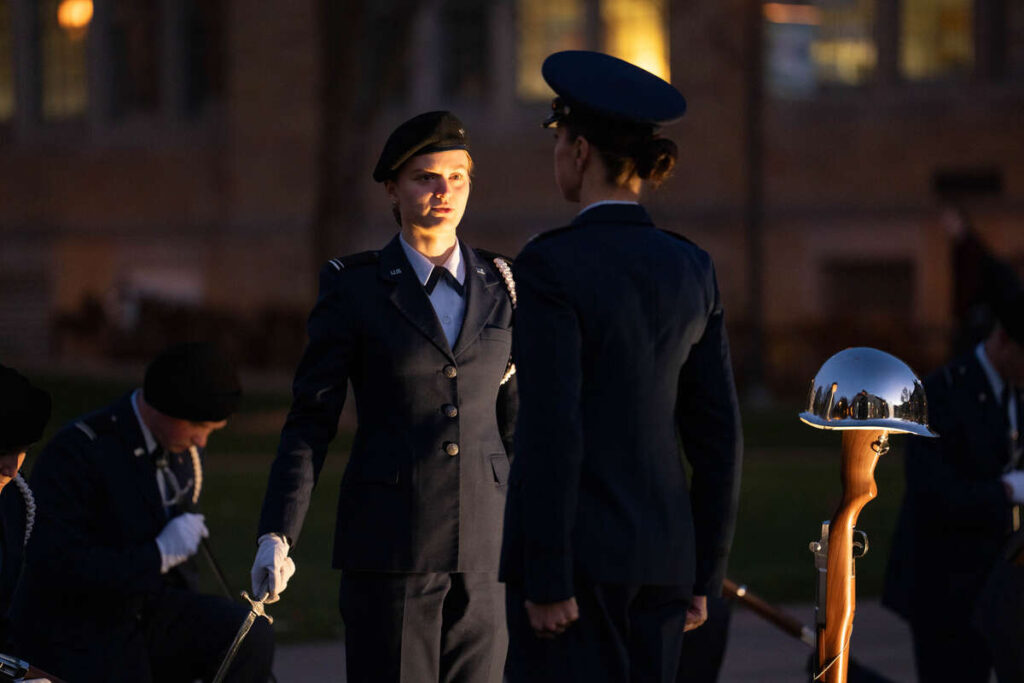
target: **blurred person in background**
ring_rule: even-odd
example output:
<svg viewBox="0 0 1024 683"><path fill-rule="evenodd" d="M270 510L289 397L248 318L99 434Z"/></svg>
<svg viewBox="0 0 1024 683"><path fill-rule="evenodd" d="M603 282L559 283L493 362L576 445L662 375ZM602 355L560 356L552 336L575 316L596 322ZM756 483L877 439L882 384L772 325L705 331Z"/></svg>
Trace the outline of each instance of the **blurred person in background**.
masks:
<svg viewBox="0 0 1024 683"><path fill-rule="evenodd" d="M631 64L600 53L571 51L549 55L543 67L544 78L557 94L545 126L554 129L554 176L562 197L583 207L569 226L538 235L517 256L519 296L514 335L521 401L503 545L501 577L506 582L510 645L510 679L513 683L661 681L675 683L684 631L699 627L707 618L707 597L720 593L736 515L742 445L739 414L719 293L711 257L685 237L658 230L639 200L643 190L661 184L676 162L677 147L655 131L683 115L686 100L670 84ZM679 444L694 469L689 486Z"/></svg>
<svg viewBox="0 0 1024 683"><path fill-rule="evenodd" d="M994 255L973 225L966 210L958 204L949 203L942 207L939 218L941 227L951 239L953 288L952 315L954 323L952 341L952 352L955 357L975 347L989 332L993 323L993 304L1021 287L1020 278L1011 266Z"/></svg>
<svg viewBox="0 0 1024 683"><path fill-rule="evenodd" d="M41 438L51 412L51 402L48 394L34 385L14 369L0 365L0 516L0 621L0 648L6 642L9 634L7 617L15 587L21 572L25 544L31 536L36 516L36 504L34 495L19 471L25 460L28 448Z"/></svg>
<svg viewBox="0 0 1024 683"><path fill-rule="evenodd" d="M383 249L330 260L321 271L320 295L308 321L308 344L293 381L293 401L270 474L259 527L259 547L252 571L253 591L280 595L295 569L288 554L296 542L351 382L358 410L356 435L340 489L332 565L341 571L339 606L345 627L347 683L429 682L501 683L507 648L503 586L496 578L516 402L515 379L510 361L514 288L507 260L467 245L456 236L470 193L473 164L463 123L448 111L424 113L403 123L388 137L372 177L384 187L401 230Z"/></svg>
<svg viewBox="0 0 1024 683"><path fill-rule="evenodd" d="M1001 682L1022 680L1019 676L1007 675L998 643L985 637L985 631L1021 633L1023 613L1015 615L1016 622L993 623L991 611L981 629L975 617L980 599L993 571L1003 560L1011 534L1020 530L1024 488L1021 430L1023 425L1021 389L1024 385L1024 292L1018 289L992 302L997 321L985 339L924 380L930 424L940 439L911 438L905 457L906 490L891 550L883 603L908 620L912 632L917 672L920 682L986 683L994 668ZM1012 645L1013 654L1019 658L1020 640ZM1001 595L996 600L1010 600L1013 596Z"/></svg>
<svg viewBox="0 0 1024 683"><path fill-rule="evenodd" d="M198 568L193 558L207 532L203 515L196 512L202 483L201 451L212 433L222 428L239 403L242 391L232 362L210 343L188 343L168 347L148 365L143 386L109 405L62 428L41 452L30 476L38 507L34 531L26 552L25 567L11 610L15 653L61 678L76 682L180 682L212 679L248 610L245 605L197 592ZM228 672L227 681L267 681L273 656L273 633L266 620L257 619Z"/></svg>

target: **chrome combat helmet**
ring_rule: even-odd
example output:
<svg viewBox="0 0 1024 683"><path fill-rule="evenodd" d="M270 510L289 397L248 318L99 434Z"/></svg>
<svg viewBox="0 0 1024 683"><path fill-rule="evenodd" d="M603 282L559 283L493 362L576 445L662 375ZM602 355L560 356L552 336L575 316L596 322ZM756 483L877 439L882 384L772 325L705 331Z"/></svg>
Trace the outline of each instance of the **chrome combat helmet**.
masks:
<svg viewBox="0 0 1024 683"><path fill-rule="evenodd" d="M808 409L799 416L802 421L816 428L841 430L858 429L872 429L930 437L938 436L927 426L927 404L924 387L912 370L900 359L874 348L854 347L839 352L826 361L813 379L808 400Z"/></svg>

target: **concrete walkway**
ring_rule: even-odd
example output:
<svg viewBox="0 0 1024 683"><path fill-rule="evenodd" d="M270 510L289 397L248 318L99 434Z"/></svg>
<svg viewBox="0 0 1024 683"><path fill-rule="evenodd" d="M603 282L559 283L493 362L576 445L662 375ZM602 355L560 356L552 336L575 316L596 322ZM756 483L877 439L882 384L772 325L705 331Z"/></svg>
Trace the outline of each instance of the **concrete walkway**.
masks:
<svg viewBox="0 0 1024 683"><path fill-rule="evenodd" d="M804 671L811 648L781 632L746 609L738 608L733 615L729 645L719 683L806 683L808 677ZM911 683L914 679L910 637L907 626L874 601L862 601L857 606L851 652L854 660L893 681ZM341 641L279 646L274 670L280 683L344 682L344 649ZM807 605L787 606L788 611L808 625L813 622L813 607Z"/></svg>

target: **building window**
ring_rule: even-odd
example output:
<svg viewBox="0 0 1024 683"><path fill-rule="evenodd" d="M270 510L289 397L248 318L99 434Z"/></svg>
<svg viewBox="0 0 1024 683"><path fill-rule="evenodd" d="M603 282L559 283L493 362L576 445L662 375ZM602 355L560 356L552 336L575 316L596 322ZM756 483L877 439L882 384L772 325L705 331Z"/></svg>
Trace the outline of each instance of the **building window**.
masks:
<svg viewBox="0 0 1024 683"><path fill-rule="evenodd" d="M914 263L908 259L895 258L891 259L838 259L827 261L824 265L823 273L826 311L828 316L856 320L891 320L908 321L913 319L914 285Z"/></svg>
<svg viewBox="0 0 1024 683"><path fill-rule="evenodd" d="M574 49L591 49L600 50L638 65L668 80L669 76L668 0L518 0L518 37L517 92L523 99L547 99L553 95L540 74L543 61L552 52ZM589 41L587 36L598 36Z"/></svg>
<svg viewBox="0 0 1024 683"><path fill-rule="evenodd" d="M635 64L669 81L670 77L667 25L667 0L601 0L601 18L604 31L604 50L608 53Z"/></svg>
<svg viewBox="0 0 1024 683"><path fill-rule="evenodd" d="M545 58L553 52L572 49L583 49L585 45L585 13L584 0L518 0L517 93L524 99L548 99L553 95L541 76L541 66Z"/></svg>
<svg viewBox="0 0 1024 683"><path fill-rule="evenodd" d="M765 64L768 87L774 94L782 96L799 96L813 93L821 85L855 86L871 81L876 68L877 52L874 35L875 15L875 0L821 0L814 3L793 3L769 2L764 4L766 57Z"/></svg>
<svg viewBox="0 0 1024 683"><path fill-rule="evenodd" d="M973 0L901 0L901 18L900 70L902 76L910 80L934 80L968 75L972 69L974 61L973 40Z"/></svg>
<svg viewBox="0 0 1024 683"><path fill-rule="evenodd" d="M112 6L112 13L110 41L114 68L112 88L113 110L117 116L152 113L158 109L160 104L160 37L158 31L158 8L155 0L115 0Z"/></svg>
<svg viewBox="0 0 1024 683"><path fill-rule="evenodd" d="M38 20L41 75L41 115L44 120L53 121L72 119L83 116L87 111L88 100L86 46L92 12L92 3L88 0L38 0Z"/></svg>
<svg viewBox="0 0 1024 683"><path fill-rule="evenodd" d="M15 110L15 91L13 61L13 33L10 0L0 0L0 123L7 123L13 118Z"/></svg>
<svg viewBox="0 0 1024 683"><path fill-rule="evenodd" d="M224 9L222 0L189 0L184 3L185 49L186 68L185 101L188 112L194 113L202 109L205 104L221 99L224 93Z"/></svg>
<svg viewBox="0 0 1024 683"><path fill-rule="evenodd" d="M447 0L442 8L441 19L445 34L446 58L442 66L442 88L446 94L457 98L480 99L486 94L489 69L489 17L490 5L473 0Z"/></svg>

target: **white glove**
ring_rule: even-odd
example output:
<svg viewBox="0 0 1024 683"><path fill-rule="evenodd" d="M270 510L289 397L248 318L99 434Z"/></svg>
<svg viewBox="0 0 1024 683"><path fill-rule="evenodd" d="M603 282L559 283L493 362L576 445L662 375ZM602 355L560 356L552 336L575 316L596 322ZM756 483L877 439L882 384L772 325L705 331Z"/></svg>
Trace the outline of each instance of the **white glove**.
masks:
<svg viewBox="0 0 1024 683"><path fill-rule="evenodd" d="M175 566L182 563L197 552L201 539L210 536L202 514L184 513L170 520L165 526L156 539L162 560L161 573L165 573Z"/></svg>
<svg viewBox="0 0 1024 683"><path fill-rule="evenodd" d="M276 602L296 570L293 560L288 556L289 546L285 538L278 534L265 534L259 538L259 545L251 572L251 582L253 595L256 599L266 594L264 602L270 603Z"/></svg>
<svg viewBox="0 0 1024 683"><path fill-rule="evenodd" d="M1008 496L1013 503L1020 504L1024 504L1024 470L1015 470L1001 476L1007 490Z"/></svg>

